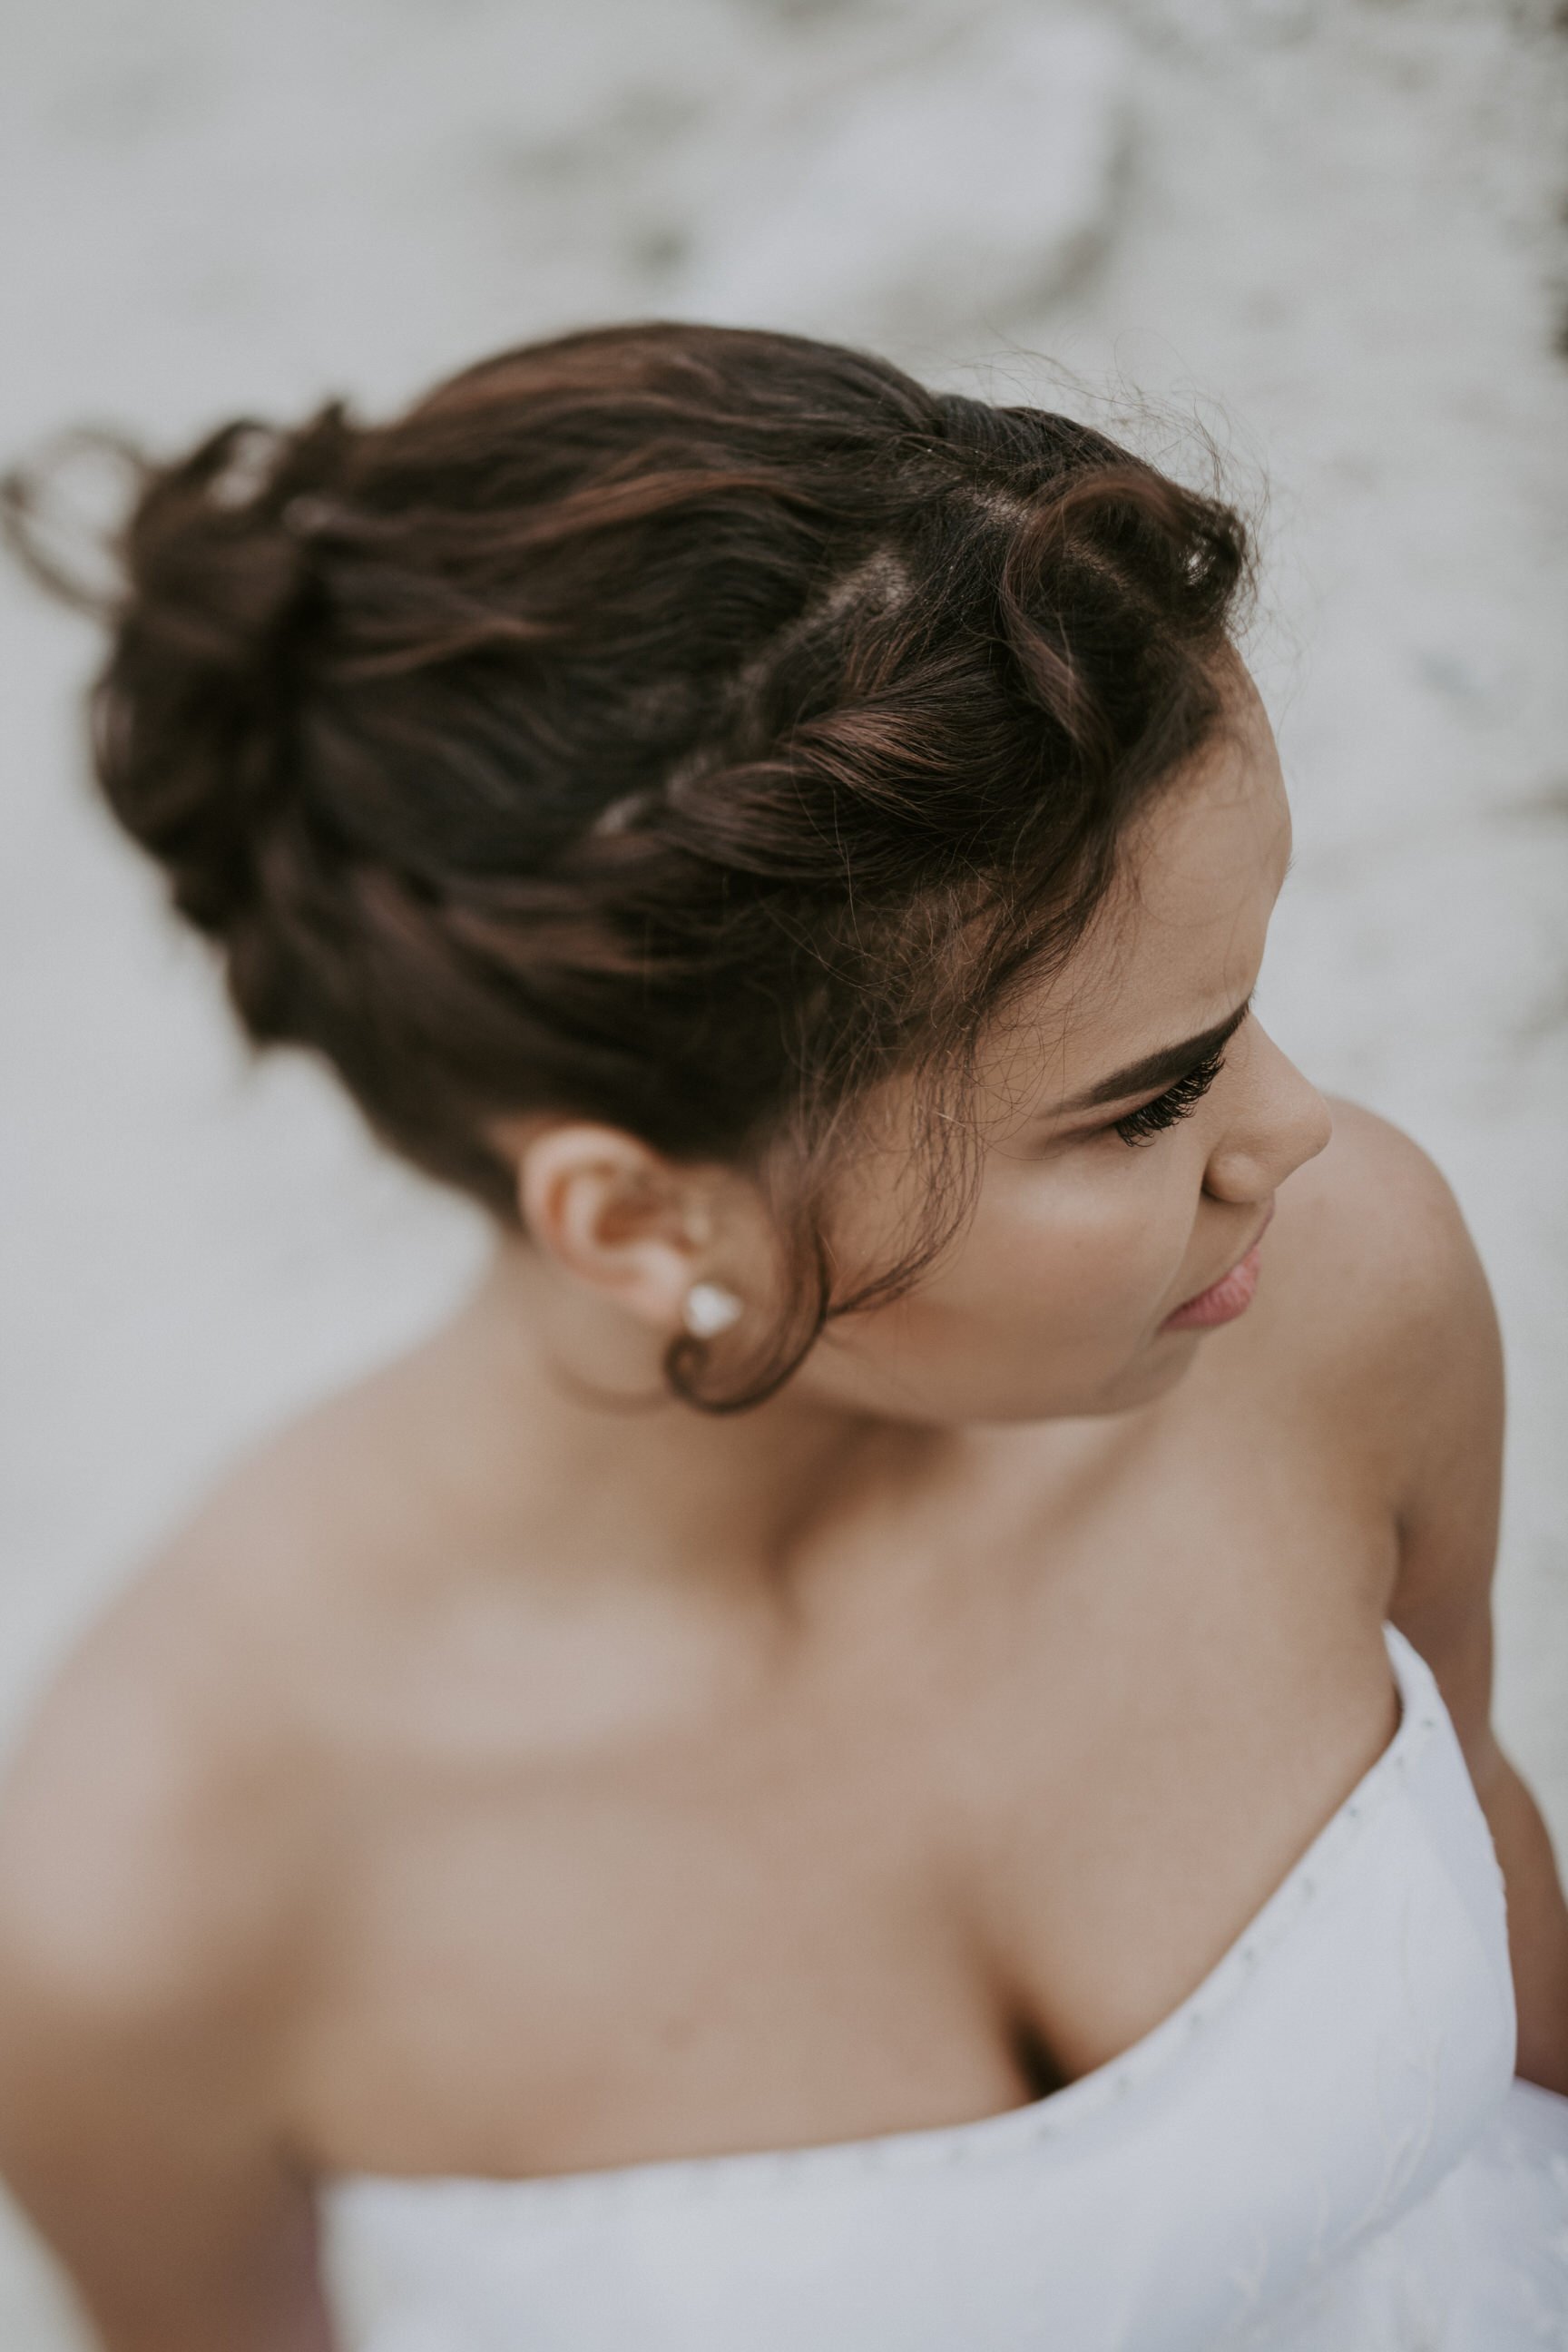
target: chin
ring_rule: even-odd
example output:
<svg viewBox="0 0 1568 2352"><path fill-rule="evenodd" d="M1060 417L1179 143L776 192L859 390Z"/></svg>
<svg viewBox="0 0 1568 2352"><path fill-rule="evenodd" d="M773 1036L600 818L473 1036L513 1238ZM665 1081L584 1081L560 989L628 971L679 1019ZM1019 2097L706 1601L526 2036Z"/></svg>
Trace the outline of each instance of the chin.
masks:
<svg viewBox="0 0 1568 2352"><path fill-rule="evenodd" d="M1161 1398L1182 1381L1197 1358L1197 1340L1204 1336L1200 1331L1163 1334L1159 1345L1144 1350L1101 1395L1100 1401L1082 1408L1088 1415L1109 1415L1137 1409Z"/></svg>
<svg viewBox="0 0 1568 2352"><path fill-rule="evenodd" d="M989 1409L963 1416L975 1425L1026 1425L1057 1421L1112 1417L1151 1404L1179 1384L1196 1358L1198 1333L1173 1333L1156 1349L1148 1349L1094 1391L1079 1395L1059 1393L1049 1400L1021 1400L1012 1410L1000 1402Z"/></svg>

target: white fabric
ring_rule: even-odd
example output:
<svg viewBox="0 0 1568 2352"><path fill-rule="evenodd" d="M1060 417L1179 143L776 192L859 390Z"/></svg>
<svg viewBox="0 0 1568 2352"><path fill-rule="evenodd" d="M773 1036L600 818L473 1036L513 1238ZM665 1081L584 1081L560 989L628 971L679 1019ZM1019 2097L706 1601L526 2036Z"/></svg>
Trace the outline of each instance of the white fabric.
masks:
<svg viewBox="0 0 1568 2352"><path fill-rule="evenodd" d="M1568 2345L1568 2101L1511 2080L1515 2030L1500 1873L1451 1727L1428 1667L1392 1627L1386 1636L1404 1707L1394 1739L1232 1948L1189 2000L1122 2057L1042 2100L979 2123L775 2154L730 2156L533 2180L343 2179L323 2191L326 2247L346 2342L359 2352L1509 2352Z"/></svg>

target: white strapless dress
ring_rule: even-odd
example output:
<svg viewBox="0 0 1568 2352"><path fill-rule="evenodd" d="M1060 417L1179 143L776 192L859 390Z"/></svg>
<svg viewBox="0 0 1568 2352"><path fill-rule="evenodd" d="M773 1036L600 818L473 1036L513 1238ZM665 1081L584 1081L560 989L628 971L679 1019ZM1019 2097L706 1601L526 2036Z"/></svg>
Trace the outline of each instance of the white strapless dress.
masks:
<svg viewBox="0 0 1568 2352"><path fill-rule="evenodd" d="M1568 2101L1512 2079L1515 2030L1500 1871L1431 1671L1392 1627L1386 1637L1404 1708L1394 1740L1216 1968L1181 2007L1119 2059L1040 2101L980 2122L786 2152L727 2156L528 2180L342 2179L322 2191L324 2250L345 2344L356 2352L1513 2352L1568 2345Z"/></svg>

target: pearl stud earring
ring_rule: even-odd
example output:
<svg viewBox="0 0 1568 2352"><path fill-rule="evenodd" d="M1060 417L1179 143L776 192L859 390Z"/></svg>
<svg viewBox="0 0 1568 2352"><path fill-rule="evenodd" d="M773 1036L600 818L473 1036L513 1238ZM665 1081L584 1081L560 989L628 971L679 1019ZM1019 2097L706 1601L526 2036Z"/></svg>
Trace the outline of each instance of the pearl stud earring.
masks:
<svg viewBox="0 0 1568 2352"><path fill-rule="evenodd" d="M691 1286L685 1298L682 1319L688 1332L698 1339L709 1339L731 1327L744 1311L742 1299L718 1283L700 1281Z"/></svg>

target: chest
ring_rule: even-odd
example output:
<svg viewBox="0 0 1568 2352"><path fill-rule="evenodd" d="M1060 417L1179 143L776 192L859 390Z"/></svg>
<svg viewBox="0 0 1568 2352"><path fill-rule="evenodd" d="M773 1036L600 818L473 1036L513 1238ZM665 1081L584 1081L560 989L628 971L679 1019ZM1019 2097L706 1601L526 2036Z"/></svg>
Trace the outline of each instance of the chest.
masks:
<svg viewBox="0 0 1568 2352"><path fill-rule="evenodd" d="M1375 1511L1271 1463L1137 1479L1106 1496L999 1495L987 1539L941 1510L889 1577L845 1580L861 1598L825 1642L791 1648L713 1705L642 1722L635 1737L541 1755L531 1745L389 1755L342 1857L301 2039L294 2134L323 2170L530 2174L916 2129L999 2112L1115 2056L1180 2003L1241 1929L1391 1735L1394 1709L1379 1623L1390 1537Z"/></svg>
<svg viewBox="0 0 1568 2352"><path fill-rule="evenodd" d="M1501 1890L1485 1827L1432 1683L1413 1654L1389 1644L1405 1702L1398 1735L1199 1990L1122 2056L1052 2095L950 2128L544 2179L363 2179L334 2184L325 2203L345 2312L365 2314L365 2343L425 2322L433 2337L592 2345L816 2347L881 2352L1068 2343L1087 2352L1191 2352L1222 2344L1426 2340L1420 2315L1468 2305L1483 2240L1502 2252L1496 2179L1466 2165L1508 2084L1514 2044ZM1519 2135L1508 2160L1517 2256L1531 2242ZM1299 2298L1315 2287L1305 2335Z"/></svg>

